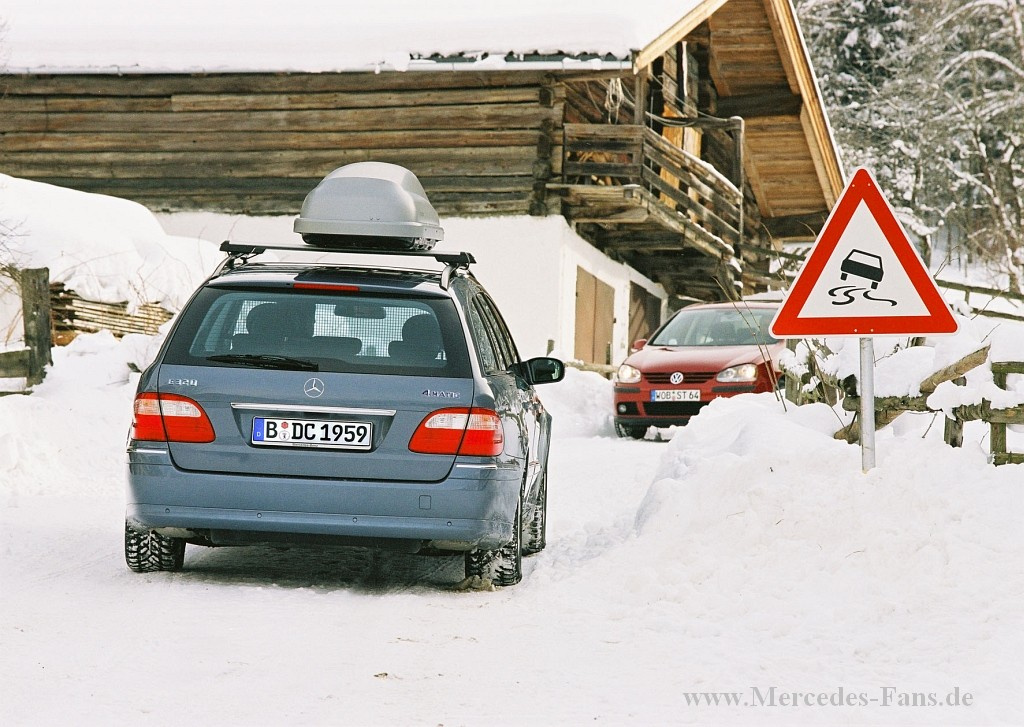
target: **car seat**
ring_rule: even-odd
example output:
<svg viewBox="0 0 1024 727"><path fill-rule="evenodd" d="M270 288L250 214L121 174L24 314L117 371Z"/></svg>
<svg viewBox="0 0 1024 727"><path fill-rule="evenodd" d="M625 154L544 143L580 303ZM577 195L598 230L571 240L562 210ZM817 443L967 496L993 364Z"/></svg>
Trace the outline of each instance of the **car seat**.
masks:
<svg viewBox="0 0 1024 727"><path fill-rule="evenodd" d="M255 354L294 355L292 343L296 340L302 340L301 329L301 318L296 316L296 312L279 303L262 303L251 308L245 320L246 332L232 336L232 351L236 353Z"/></svg>
<svg viewBox="0 0 1024 727"><path fill-rule="evenodd" d="M409 318L403 325L401 339L391 342L388 347L389 355L395 365L416 366L439 366L438 355L443 349L439 326L435 317L430 314L420 314Z"/></svg>

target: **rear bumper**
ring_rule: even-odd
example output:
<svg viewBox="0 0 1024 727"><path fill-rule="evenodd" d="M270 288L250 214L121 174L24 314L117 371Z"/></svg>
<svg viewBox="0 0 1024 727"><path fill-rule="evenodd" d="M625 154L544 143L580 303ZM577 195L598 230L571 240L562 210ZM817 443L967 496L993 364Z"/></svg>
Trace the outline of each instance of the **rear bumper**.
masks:
<svg viewBox="0 0 1024 727"><path fill-rule="evenodd" d="M493 549L507 542L512 536L512 526L523 472L486 463L459 462L442 482L388 482L190 472L175 468L166 452L158 449L129 450L126 519L132 526L217 544L327 540L335 539L340 543L404 543L408 550L427 547L444 550Z"/></svg>

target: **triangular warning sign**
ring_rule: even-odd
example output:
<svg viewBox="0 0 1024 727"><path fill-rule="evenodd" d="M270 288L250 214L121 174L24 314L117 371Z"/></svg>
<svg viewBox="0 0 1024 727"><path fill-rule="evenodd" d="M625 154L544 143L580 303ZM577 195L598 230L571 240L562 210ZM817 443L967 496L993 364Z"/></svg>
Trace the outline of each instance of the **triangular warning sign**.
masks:
<svg viewBox="0 0 1024 727"><path fill-rule="evenodd" d="M856 171L834 207L771 325L771 333L779 339L823 336L930 335L956 333L958 324L870 172L862 168Z"/></svg>

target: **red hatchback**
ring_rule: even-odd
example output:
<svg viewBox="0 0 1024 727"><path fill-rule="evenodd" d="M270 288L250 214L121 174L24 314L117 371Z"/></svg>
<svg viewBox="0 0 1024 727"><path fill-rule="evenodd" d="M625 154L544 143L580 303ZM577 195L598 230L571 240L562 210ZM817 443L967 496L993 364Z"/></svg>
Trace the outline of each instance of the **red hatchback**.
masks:
<svg viewBox="0 0 1024 727"><path fill-rule="evenodd" d="M769 335L769 327L779 304L746 301L695 305L680 310L647 339L634 343L635 350L617 370L614 389L616 431L621 437L643 438L651 425L660 427L685 424L714 398L746 393L773 391L778 384L777 359L785 344Z"/></svg>

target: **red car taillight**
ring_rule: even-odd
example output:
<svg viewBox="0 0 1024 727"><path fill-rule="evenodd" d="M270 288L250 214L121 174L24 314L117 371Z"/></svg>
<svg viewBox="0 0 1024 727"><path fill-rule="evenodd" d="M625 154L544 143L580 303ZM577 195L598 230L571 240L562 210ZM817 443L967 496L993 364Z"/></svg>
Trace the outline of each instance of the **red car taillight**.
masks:
<svg viewBox="0 0 1024 727"><path fill-rule="evenodd" d="M409 449L414 452L428 454L468 455L477 456L494 456L501 453L503 446L503 432L500 419L496 412L488 409L474 408L449 408L436 411L427 416L420 424L410 440Z"/></svg>
<svg viewBox="0 0 1024 727"><path fill-rule="evenodd" d="M132 438L136 440L199 443L212 442L215 438L214 430L208 416L198 403L186 397L172 394L143 393L136 396L134 404L134 414Z"/></svg>

